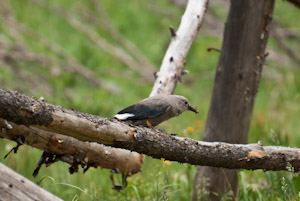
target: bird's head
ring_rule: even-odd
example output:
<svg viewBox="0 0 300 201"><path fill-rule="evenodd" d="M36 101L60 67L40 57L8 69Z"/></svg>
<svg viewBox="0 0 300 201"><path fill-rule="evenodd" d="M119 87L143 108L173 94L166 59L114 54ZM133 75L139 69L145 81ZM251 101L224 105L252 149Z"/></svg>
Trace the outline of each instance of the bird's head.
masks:
<svg viewBox="0 0 300 201"><path fill-rule="evenodd" d="M192 107L188 100L184 97L182 96L174 95L174 98L176 98L176 101L179 109L181 113L187 110L193 111L193 112L197 114L198 113L199 113L196 109Z"/></svg>

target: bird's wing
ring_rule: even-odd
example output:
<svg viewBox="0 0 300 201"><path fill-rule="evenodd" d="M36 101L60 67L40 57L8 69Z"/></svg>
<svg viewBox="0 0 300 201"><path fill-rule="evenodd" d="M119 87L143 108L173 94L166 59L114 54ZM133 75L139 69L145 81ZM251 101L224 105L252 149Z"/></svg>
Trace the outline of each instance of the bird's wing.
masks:
<svg viewBox="0 0 300 201"><path fill-rule="evenodd" d="M138 103L138 104L133 105L126 108L122 110L115 115L115 117L121 120L139 120L143 119L154 118L161 115L166 112L169 108L170 107L168 104L162 105L158 105L154 103L155 104L150 105L146 104L142 104Z"/></svg>

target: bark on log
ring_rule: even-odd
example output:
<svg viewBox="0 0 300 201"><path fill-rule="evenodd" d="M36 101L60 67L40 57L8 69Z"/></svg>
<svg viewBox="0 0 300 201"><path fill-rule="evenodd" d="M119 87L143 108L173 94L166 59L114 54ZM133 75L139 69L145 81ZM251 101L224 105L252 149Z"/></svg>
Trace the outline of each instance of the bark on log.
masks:
<svg viewBox="0 0 300 201"><path fill-rule="evenodd" d="M126 140L133 141L133 136L129 133L123 136L122 134L128 131L130 127L125 125L119 124L114 121L109 121L105 118L98 117L91 115L82 113L72 110L65 109L59 106L48 104L36 99L28 97L19 93L0 89L0 117L21 125L31 126L46 130L51 132L64 134L83 141L92 141L102 143L108 145L112 144L116 138L120 138L120 140Z"/></svg>
<svg viewBox="0 0 300 201"><path fill-rule="evenodd" d="M184 14L182 17L181 23L177 32L172 28L170 27L172 37L171 42L165 55L159 72L156 73L156 79L150 96L152 96L160 94L164 95L173 94L178 80L180 81L182 75L186 73L184 69L186 56L201 26L207 6L208 0L189 0Z"/></svg>
<svg viewBox="0 0 300 201"><path fill-rule="evenodd" d="M214 88L203 139L206 141L218 141L234 143L246 143L251 119L255 96L258 90L262 69L266 56L265 49L268 38L274 4L274 0L232 0L224 34L224 40L221 52L219 63L216 71ZM199 167L196 175L194 187L193 200L198 200L197 195L197 191L205 188L210 192L209 196L210 200L219 200L220 196L215 194L215 192L227 193L230 189L236 197L238 188L238 171L233 170L215 169L207 167ZM209 182L208 186L201 185L204 180Z"/></svg>
<svg viewBox="0 0 300 201"><path fill-rule="evenodd" d="M26 201L34 201L38 200L49 201L61 201L63 200L59 198L50 193L32 182L24 177L18 174L12 170L1 163L0 164L0 173L1 177L0 182L0 200L7 201L21 201L19 200Z"/></svg>
<svg viewBox="0 0 300 201"><path fill-rule="evenodd" d="M141 166L143 162L143 155L135 152L131 152L127 150L114 148L93 142L84 142L71 137L43 130L37 128L18 125L12 122L6 122L6 120L0 118L0 129L1 127L0 137L6 138L17 142L22 138L23 143L51 154L56 155L56 159L70 164L72 168L78 169L77 166L81 164L87 167L99 167L110 169L117 173L121 173L125 175L131 176L131 175L141 171Z"/></svg>
<svg viewBox="0 0 300 201"><path fill-rule="evenodd" d="M168 160L197 165L201 165L237 169L244 168L242 169L285 170L291 171L291 167L295 173L300 171L300 149L292 148L265 146L258 144L242 145L217 142L205 142L197 141L192 139L177 137L173 135L169 135L156 128L150 129L145 127L128 125L113 119L107 119L69 110L42 102L35 99L27 97L16 92L7 91L2 89L0 91L0 117L16 123L25 125L30 127L36 127L55 132L59 131L64 135L71 135L70 129L76 133L75 136L87 140L93 140L101 143L105 143L118 148L124 148L151 156L155 158L163 158ZM9 130L13 130L14 126L8 123L5 127L1 127L2 135ZM53 124L53 122L60 122L55 118L63 119L57 115L62 113L64 120L59 124ZM86 129L76 129L82 127Z"/></svg>

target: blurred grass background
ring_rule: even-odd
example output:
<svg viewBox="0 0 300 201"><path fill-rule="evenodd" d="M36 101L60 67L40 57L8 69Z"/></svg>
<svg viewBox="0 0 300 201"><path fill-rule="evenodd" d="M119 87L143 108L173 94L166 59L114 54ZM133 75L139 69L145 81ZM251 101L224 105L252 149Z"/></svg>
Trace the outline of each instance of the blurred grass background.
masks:
<svg viewBox="0 0 300 201"><path fill-rule="evenodd" d="M170 40L169 26L178 27L184 8L174 1L161 0L145 1L132 0L128 1L90 0L86 1L54 0L50 1L34 0L3 0L1 7L0 24L0 86L10 90L16 90L27 95L38 98L43 96L46 102L105 117L111 117L121 109L149 96L153 83L139 75L145 70L158 70ZM72 175L68 174L68 165L61 163L54 164L48 168L42 167L37 177L33 178L32 173L42 152L23 145L16 154L11 154L4 161L3 156L16 144L0 138L0 161L65 200L190 200L196 167L191 165L154 159L147 157L141 172L129 178L128 188L122 193L118 193L112 189L108 170L92 168L84 174L81 171ZM263 145L281 145L295 147L300 147L300 103L300 63L280 45L280 41L290 48L299 59L300 55L300 11L285 1L277 0L274 15L276 25L274 33L280 36L279 42L271 33L267 50L270 54L267 60L256 101L248 140L249 144L261 141ZM222 40L223 24L226 20L228 2L211 1L204 24L188 55L186 68L189 72L178 85L175 92L188 98L192 104L198 108L200 116L187 112L159 126L168 132L201 140L208 111L219 53L205 51L210 47L221 48ZM249 171L242 170L240 174L240 191L239 200L299 200L300 186L300 177L295 173L277 172ZM85 31L94 33L107 43L130 56L143 70L133 69L107 51L110 48L100 48L96 41L90 38ZM141 62L141 57L136 57L122 42L116 40L121 39L126 42L133 43L140 55L147 57L146 63ZM93 79L102 81L96 84L77 70L75 66L89 71ZM72 26L72 19L79 23L81 27ZM227 200L231 195L223 195L223 200Z"/></svg>

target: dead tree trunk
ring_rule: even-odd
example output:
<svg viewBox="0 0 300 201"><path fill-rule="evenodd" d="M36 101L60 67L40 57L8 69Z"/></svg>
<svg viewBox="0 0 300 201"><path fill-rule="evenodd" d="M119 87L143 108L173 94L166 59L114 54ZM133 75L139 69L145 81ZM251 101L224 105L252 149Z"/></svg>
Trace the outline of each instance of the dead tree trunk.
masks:
<svg viewBox="0 0 300 201"><path fill-rule="evenodd" d="M263 65L266 56L265 49L268 37L270 23L272 16L274 4L274 0L232 0L224 34L224 40L218 66L216 71L214 89L203 139L206 141L220 141L234 143L246 143L256 93L257 93ZM197 200L202 188L206 188L209 192L209 200L220 200L219 196L214 193L221 192L225 193L232 189L235 197L237 195L238 183L238 170L229 170L220 168L202 167L198 167L197 173L195 179L193 196L192 200Z"/></svg>
<svg viewBox="0 0 300 201"><path fill-rule="evenodd" d="M202 24L206 10L208 2L208 0L189 0L184 14L182 17L177 33L173 27L170 28L172 39L164 58L160 68L160 71L155 74L156 79L150 96L159 95L166 95L173 94L176 86L177 82L181 80L181 76L187 72L184 68L186 63L185 60L188 52L194 40L195 39Z"/></svg>

